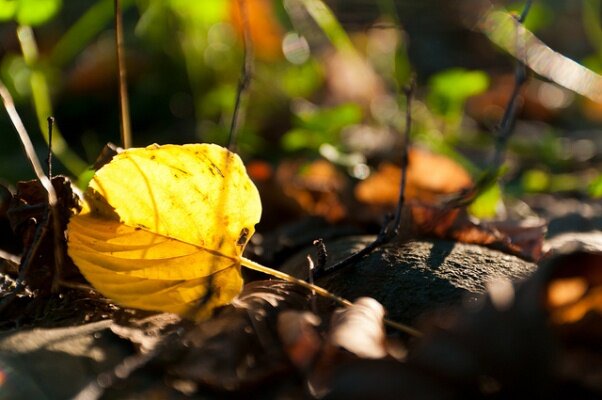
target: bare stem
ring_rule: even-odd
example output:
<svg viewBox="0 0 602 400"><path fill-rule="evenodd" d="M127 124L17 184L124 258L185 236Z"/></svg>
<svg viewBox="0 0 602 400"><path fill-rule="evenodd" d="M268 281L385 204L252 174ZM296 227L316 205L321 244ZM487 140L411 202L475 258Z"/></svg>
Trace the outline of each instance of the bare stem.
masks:
<svg viewBox="0 0 602 400"><path fill-rule="evenodd" d="M508 142L511 136L516 118L518 98L521 90L527 79L527 72L525 64L521 61L517 61L515 72L515 78L513 90L498 128L494 154L492 158L492 165L494 170L498 169L503 162L504 154L506 150ZM525 5L520 15L517 19L517 24L522 24L526 18L532 4L532 0L528 0ZM517 43L517 52L524 52L524 43ZM517 40L520 40L520 35L517 35ZM519 60L524 57L518 57Z"/></svg>
<svg viewBox="0 0 602 400"><path fill-rule="evenodd" d="M52 179L52 143L53 135L54 117L50 116L47 118L48 128L48 148L47 163L47 167L48 175L49 179Z"/></svg>
<svg viewBox="0 0 602 400"><path fill-rule="evenodd" d="M237 4L240 12L243 29L243 56L244 58L236 96L227 146L229 150L233 151L236 144L237 135L241 125L244 120L244 107L248 93L252 77L253 69L253 60L254 56L253 45L250 30L247 8L246 0L238 0Z"/></svg>
<svg viewBox="0 0 602 400"><path fill-rule="evenodd" d="M250 269L270 275L283 280L303 287L325 298L332 300L342 306L348 307L354 305L350 301L334 294L319 286L310 283L285 273L262 265L244 257L241 257L241 264ZM384 322L386 325L416 337L421 337L422 333L415 329L406 325L385 319Z"/></svg>
<svg viewBox="0 0 602 400"><path fill-rule="evenodd" d="M115 18L115 41L119 82L119 92L120 108L121 124L120 128L122 144L124 148L129 148L132 144L131 124L130 120L129 105L127 87L127 74L125 62L125 53L123 41L123 24L120 0L114 0Z"/></svg>
<svg viewBox="0 0 602 400"><path fill-rule="evenodd" d="M411 102L415 85L415 81L413 77L410 84L404 90L407 100L406 125L405 129L403 150L402 157L402 169L400 185L400 193L395 214L394 216L387 215L383 224L381 230L375 240L360 250L327 268L316 269L315 278L335 271L356 262L396 236L399 232L401 223L401 215L405 200L405 190L407 177L408 154L410 143L411 119Z"/></svg>
<svg viewBox="0 0 602 400"><path fill-rule="evenodd" d="M518 98L521 90L527 79L527 71L525 63L521 61L517 61L515 72L515 77L513 89L500 122L497 127L494 150L488 168L483 176L469 189L458 194L452 196L447 199L446 204L447 209L454 208L465 207L472 203L478 196L484 190L489 187L498 180L499 169L503 163L509 140L512 135L518 107ZM528 0L525 5L520 15L516 19L517 29L519 28L518 24L523 24L532 4L532 0ZM516 35L517 41L516 46L518 53L517 60L526 59L524 55L525 47L520 35Z"/></svg>
<svg viewBox="0 0 602 400"><path fill-rule="evenodd" d="M401 172L400 191L393 224L393 228L397 234L400 228L403 208L405 201L405 192L407 181L407 173L409 158L409 147L411 142L410 137L412 116L411 111L413 95L415 88L415 78L412 77L410 84L404 88L404 92L406 99L406 120L402 153Z"/></svg>
<svg viewBox="0 0 602 400"><path fill-rule="evenodd" d="M41 164L36 154L34 147L23 123L15 107L13 99L10 93L1 80L0 82L0 98L1 96L5 108L19 136L27 157L30 162L37 177L42 185L48 193L48 202L51 208L57 204L57 196L54 188L49 178L45 175Z"/></svg>
<svg viewBox="0 0 602 400"><path fill-rule="evenodd" d="M50 179L45 175L30 138L15 107L12 97L4 84L0 80L0 95L11 120L19 135L27 156L40 182L47 192L48 196L48 217L52 222L54 241L54 250L55 272L52 284L52 290L56 292L59 284L63 259L61 245L61 241L63 233L60 227L60 221L56 207L57 203L57 195ZM21 271L22 274L28 269L31 262L31 257L25 262L25 267L22 266ZM40 236L34 244L34 250L30 250L30 253L35 252L42 238ZM42 231L46 233L46 228Z"/></svg>

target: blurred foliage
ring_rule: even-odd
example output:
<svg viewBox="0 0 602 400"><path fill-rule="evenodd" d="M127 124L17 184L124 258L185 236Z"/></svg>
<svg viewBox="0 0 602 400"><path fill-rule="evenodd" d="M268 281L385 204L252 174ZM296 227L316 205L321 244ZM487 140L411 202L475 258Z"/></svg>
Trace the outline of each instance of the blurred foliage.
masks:
<svg viewBox="0 0 602 400"><path fill-rule="evenodd" d="M589 192L592 197L598 198L602 198L602 175L599 175L597 178L592 181L589 188Z"/></svg>
<svg viewBox="0 0 602 400"><path fill-rule="evenodd" d="M479 218L494 218L498 214L500 202L502 197L502 191L499 184L493 184L482 192L473 202L469 207L468 210L471 214Z"/></svg>
<svg viewBox="0 0 602 400"><path fill-rule="evenodd" d="M431 77L428 85L430 90L427 102L431 110L439 114L443 117L450 123L454 124L452 131L458 131L457 123L462 117L466 100L471 97L484 92L489 87L489 79L485 72L479 71L468 71L458 68L453 68L444 71Z"/></svg>
<svg viewBox="0 0 602 400"><path fill-rule="evenodd" d="M365 132L365 147L378 147L372 132L389 132L387 143L366 157L374 168L381 159L398 160L400 134L405 128L405 102L400 89L409 82L412 70L416 72L419 86L412 110L414 143L457 160L476 178L487 168L487 155L492 150L496 120L505 106L505 94L494 85L500 70L512 72L508 58L491 46L490 54L468 53L461 56L469 62L453 66L445 45L438 54L430 49L438 43L478 41L483 38L446 35L443 28L438 37L420 36L411 29L414 16L397 12L404 5L394 0L380 0L372 6L376 11L368 27L355 27L340 17L341 11L355 6L332 0L330 9L321 0L248 0L247 10L254 55L252 82L237 147L243 156L267 159L275 163L297 151L310 158L324 156L325 143L337 159L355 159L359 149L344 138L351 127ZM0 0L0 77L14 96L40 154L45 153L46 117L52 113L58 120L53 149L60 161L56 169L79 178L82 184L90 177L90 166L106 141L118 141L117 86L113 44L113 1ZM129 85L135 145L203 141L224 144L227 140L244 53L242 20L237 0L190 1L186 0L123 0ZM580 129L593 126L582 116L602 114L595 110L581 111L587 106L575 101L569 113L553 112L525 97L525 108L519 118L537 129L537 135L517 134L510 144L510 155L525 161L525 168L510 167L501 183L484 192L470 210L477 216L494 216L508 180L515 194L546 191L575 191L600 196L601 177L570 179L585 162L584 154L565 146L571 135L556 127L558 123ZM579 58L593 69L602 70L600 0L587 0L580 4L584 36L590 43ZM14 134L0 137L0 177L10 183L31 176ZM556 36L555 24L569 12L563 2L535 2L527 18L526 27L547 38ZM424 74L417 58L427 56L442 67ZM0 116L0 129L7 132L12 128L4 114ZM507 2L508 10L519 12L525 2ZM550 97L540 90L534 100ZM495 118L481 116L493 110ZM600 160L596 153L586 160Z"/></svg>
<svg viewBox="0 0 602 400"><path fill-rule="evenodd" d="M356 104L344 104L336 107L319 109L312 107L300 107L299 111L295 113L294 128L286 133L282 138L282 145L285 150L290 151L305 149L318 150L323 143L338 143L338 134L344 127L359 123L362 118L362 111Z"/></svg>
<svg viewBox="0 0 602 400"><path fill-rule="evenodd" d="M62 0L0 0L0 21L13 20L22 25L27 25L34 26L43 24L55 16L62 6Z"/></svg>
<svg viewBox="0 0 602 400"><path fill-rule="evenodd" d="M529 11L528 16L525 22L525 27L532 32L536 33L543 29L550 26L554 19L553 12L545 2L533 2ZM520 1L511 3L507 6L507 10L516 13L518 16L524 8L525 4L525 1Z"/></svg>

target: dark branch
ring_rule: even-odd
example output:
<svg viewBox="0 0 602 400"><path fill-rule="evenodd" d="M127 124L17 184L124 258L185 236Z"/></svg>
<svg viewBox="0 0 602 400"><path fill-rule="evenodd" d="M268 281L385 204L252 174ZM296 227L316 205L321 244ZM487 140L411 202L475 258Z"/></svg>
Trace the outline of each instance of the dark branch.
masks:
<svg viewBox="0 0 602 400"><path fill-rule="evenodd" d="M253 61L254 55L249 23L246 0L238 0L238 6L241 17L243 29L243 56L244 58L240 77L237 90L227 146L229 150L233 151L236 145L237 135L241 125L244 120L244 116L243 103L246 103L246 99L250 85L253 71Z"/></svg>
<svg viewBox="0 0 602 400"><path fill-rule="evenodd" d="M48 177L51 181L52 179L52 138L54 122L54 117L50 116L47 118L48 128L48 146L47 165Z"/></svg>
<svg viewBox="0 0 602 400"><path fill-rule="evenodd" d="M498 127L494 153L491 164L494 171L502 165L509 140L512 135L516 118L518 98L521 90L527 79L527 72L525 64L521 61L517 61L515 72L515 78L513 90L510 98L508 102L503 116ZM517 19L517 23L520 24L524 22L531 7L533 1L527 1L520 15ZM519 52L524 52L524 43L517 43L517 48ZM517 40L519 40L520 35L517 35Z"/></svg>
<svg viewBox="0 0 602 400"><path fill-rule="evenodd" d="M404 92L406 99L406 120L403 144L401 166L401 172L400 191L393 226L395 230L395 234L399 232L402 216L403 207L405 202L405 192L407 181L407 173L409 158L409 149L411 142L410 133L411 135L411 113L412 101L416 84L415 81L415 77L412 77L408 86L404 87Z"/></svg>
<svg viewBox="0 0 602 400"><path fill-rule="evenodd" d="M402 169L400 185L400 193L395 215L387 215L380 231L375 240L359 251L325 269L318 269L314 275L315 278L342 268L358 261L383 244L388 242L398 235L402 217L402 212L405 200L405 190L407 177L408 155L408 149L410 145L411 115L411 101L415 86L415 81L413 77L409 85L403 89L406 97L406 122L402 158Z"/></svg>

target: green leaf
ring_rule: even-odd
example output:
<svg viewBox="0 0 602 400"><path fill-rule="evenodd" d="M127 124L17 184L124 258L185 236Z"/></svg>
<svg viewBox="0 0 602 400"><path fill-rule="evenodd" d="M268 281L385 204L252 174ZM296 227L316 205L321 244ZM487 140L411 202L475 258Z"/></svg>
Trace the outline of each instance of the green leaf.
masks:
<svg viewBox="0 0 602 400"><path fill-rule="evenodd" d="M589 193L592 197L597 198L602 198L602 175L600 175L590 183L589 188Z"/></svg>
<svg viewBox="0 0 602 400"><path fill-rule="evenodd" d="M310 149L317 150L322 143L327 142L327 139L323 133L302 129L292 129L284 134L281 140L281 144L284 150L289 151L295 151L303 149Z"/></svg>
<svg viewBox="0 0 602 400"><path fill-rule="evenodd" d="M173 10L181 16L202 26L210 26L213 24L224 20L228 12L228 2L224 1L217 1L213 0L209 1L172 0L171 0L168 2Z"/></svg>
<svg viewBox="0 0 602 400"><path fill-rule="evenodd" d="M18 4L18 0L0 0L0 21L6 21L11 20L14 16L16 12Z"/></svg>
<svg viewBox="0 0 602 400"><path fill-rule="evenodd" d="M428 100L431 106L442 114L450 116L460 113L467 98L484 92L489 87L489 78L483 71L470 71L460 68L452 68L444 71L432 77L429 83L430 92Z"/></svg>
<svg viewBox="0 0 602 400"><path fill-rule="evenodd" d="M355 124L360 122L362 118L362 111L360 107L354 104L345 104L331 108L305 110L296 114L297 120L293 129L289 131L282 137L281 142L283 148L288 151L294 151L302 149L306 149L317 150L324 143L336 144L337 136L340 130L347 126Z"/></svg>
<svg viewBox="0 0 602 400"><path fill-rule="evenodd" d="M331 108L325 108L314 111L308 111L297 114L303 127L307 129L328 131L330 132L339 130L347 126L360 122L362 115L362 110L357 104L344 104L339 106Z"/></svg>
<svg viewBox="0 0 602 400"><path fill-rule="evenodd" d="M473 202L468 208L470 214L478 218L493 218L497 213L498 205L501 200L502 192L499 184L494 184L482 192Z"/></svg>
<svg viewBox="0 0 602 400"><path fill-rule="evenodd" d="M302 65L291 65L283 71L281 78L279 81L282 89L288 97L292 98L297 97L306 98L311 96L320 86L323 82L322 72L318 63L314 60L310 60Z"/></svg>
<svg viewBox="0 0 602 400"><path fill-rule="evenodd" d="M16 12L16 19L19 24L24 25L29 25L33 26L43 24L52 18L58 12L62 5L62 0L18 0L18 8Z"/></svg>
<svg viewBox="0 0 602 400"><path fill-rule="evenodd" d="M525 172L522 177L521 182L523 189L528 192L543 192L549 189L551 182L551 178L550 174L546 172L539 169L532 169Z"/></svg>

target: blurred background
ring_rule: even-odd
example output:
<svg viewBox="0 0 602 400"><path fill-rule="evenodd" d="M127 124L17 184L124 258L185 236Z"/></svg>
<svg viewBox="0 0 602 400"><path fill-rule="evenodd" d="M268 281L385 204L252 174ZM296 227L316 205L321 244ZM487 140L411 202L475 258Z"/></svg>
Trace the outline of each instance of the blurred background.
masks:
<svg viewBox="0 0 602 400"><path fill-rule="evenodd" d="M399 163L406 102L400 90L415 72L418 84L413 110L412 140L419 146L454 160L474 178L484 170L494 142L494 132L513 86L514 60L475 27L489 4L512 12L522 10L523 2L368 0L330 0L324 4L316 0L246 0L255 65L243 122L238 138L238 149L255 181L286 180L310 173L307 185L337 185L336 177L356 183L367 178L384 162ZM18 109L42 159L46 157L47 116L54 115L58 129L54 139L55 171L69 175L82 187L91 176L90 167L107 141L119 144L119 117L112 0L0 0L0 77L14 97ZM243 60L243 25L237 0L123 0L125 41L134 145L200 142L226 144ZM565 193L587 197L602 197L602 181L599 168L602 160L602 106L533 75L521 93L519 114L503 181L504 193L518 197L528 193ZM525 25L553 49L598 72L602 70L601 0L535 0ZM0 114L0 178L5 186L33 176L17 136L4 110ZM337 221L332 203L321 215L315 198L312 212ZM302 208L306 206L300 195L294 195ZM316 159L328 164L315 166Z"/></svg>

